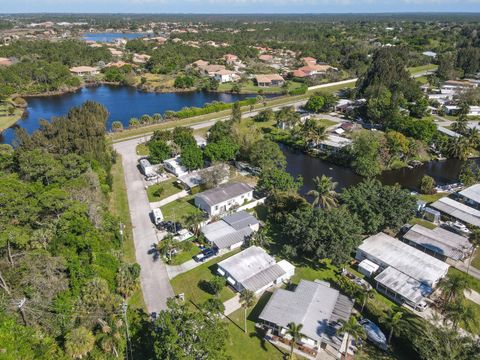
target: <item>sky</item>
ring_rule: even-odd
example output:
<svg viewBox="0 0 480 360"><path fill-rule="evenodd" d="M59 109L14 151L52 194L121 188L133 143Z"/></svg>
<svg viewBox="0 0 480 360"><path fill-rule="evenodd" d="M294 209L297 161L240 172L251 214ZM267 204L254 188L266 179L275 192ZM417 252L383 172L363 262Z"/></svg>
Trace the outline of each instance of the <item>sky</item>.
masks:
<svg viewBox="0 0 480 360"><path fill-rule="evenodd" d="M37 12L43 12L106 13L200 13L204 14L221 13L371 13L414 12L480 12L480 0L0 0L0 13Z"/></svg>

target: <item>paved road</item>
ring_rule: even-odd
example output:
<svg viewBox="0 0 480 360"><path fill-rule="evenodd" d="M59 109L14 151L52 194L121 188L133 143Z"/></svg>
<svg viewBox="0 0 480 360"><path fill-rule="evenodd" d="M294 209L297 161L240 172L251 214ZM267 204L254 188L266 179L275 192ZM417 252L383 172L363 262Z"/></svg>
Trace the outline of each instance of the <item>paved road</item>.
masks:
<svg viewBox="0 0 480 360"><path fill-rule="evenodd" d="M122 160L126 185L131 220L133 228L133 235L135 246L136 260L141 267L140 280L146 306L149 313L166 309L166 302L168 298L174 296L173 290L170 284L165 264L160 260L154 261L152 255L148 253L153 243L157 242L157 238L155 229L150 219L150 206L141 176L137 168L138 157L136 154L136 147L139 141L136 139L114 144L115 150L122 156Z"/></svg>

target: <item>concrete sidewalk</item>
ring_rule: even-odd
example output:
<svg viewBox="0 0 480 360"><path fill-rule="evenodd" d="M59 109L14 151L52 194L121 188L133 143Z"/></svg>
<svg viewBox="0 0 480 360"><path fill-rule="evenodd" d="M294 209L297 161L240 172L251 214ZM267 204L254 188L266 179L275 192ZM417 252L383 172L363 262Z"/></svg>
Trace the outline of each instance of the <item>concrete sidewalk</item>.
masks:
<svg viewBox="0 0 480 360"><path fill-rule="evenodd" d="M237 293L234 297L228 300L223 303L225 307L224 315L227 316L232 313L241 308L242 306L240 302L240 294Z"/></svg>
<svg viewBox="0 0 480 360"><path fill-rule="evenodd" d="M178 193L170 196L166 198L156 202L152 202L150 203L150 207L153 211L154 208L159 208L163 206L176 200L180 199L189 195L189 193L185 190L183 190Z"/></svg>

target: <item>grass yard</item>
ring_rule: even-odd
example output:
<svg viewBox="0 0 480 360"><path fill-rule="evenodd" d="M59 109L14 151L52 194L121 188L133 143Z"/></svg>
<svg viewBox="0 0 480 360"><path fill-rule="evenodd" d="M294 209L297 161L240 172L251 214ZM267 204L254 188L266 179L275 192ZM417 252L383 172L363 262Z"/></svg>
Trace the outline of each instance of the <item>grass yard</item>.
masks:
<svg viewBox="0 0 480 360"><path fill-rule="evenodd" d="M181 274L174 278L171 282L175 294L184 293L187 301L191 301L198 305L213 297L213 295L208 292L204 283L209 281L215 276L216 264L222 260L235 254L238 251L235 251L213 259L185 273ZM221 292L219 299L223 302L233 297L236 294L228 287L224 287Z"/></svg>
<svg viewBox="0 0 480 360"><path fill-rule="evenodd" d="M161 208L163 214L166 221L176 221L183 222L188 215L196 213L202 213L194 204L194 196L188 196L183 198L182 198L172 202L166 205Z"/></svg>
<svg viewBox="0 0 480 360"><path fill-rule="evenodd" d="M423 226L429 229L434 229L438 226L433 223L429 221L414 217L409 223L413 225L418 224Z"/></svg>
<svg viewBox="0 0 480 360"><path fill-rule="evenodd" d="M188 249L184 249L173 257L172 260L169 265L179 265L184 263L187 261L192 260L193 256L197 255L200 251L200 250L196 245L192 244L192 246ZM193 240L186 240L184 241L189 241L191 242Z"/></svg>
<svg viewBox="0 0 480 360"><path fill-rule="evenodd" d="M470 326L472 327L471 332L476 335L480 334L480 305L476 304L476 303L469 300L466 300L466 302L467 306L471 306L474 311L474 319L471 324ZM465 328L465 327L464 323L460 323L460 327Z"/></svg>
<svg viewBox="0 0 480 360"><path fill-rule="evenodd" d="M335 266L330 264L330 260L325 260L317 270L313 268L305 266L297 266L295 269L295 275L291 278L292 283L298 284L302 280L308 280L313 281L317 279L325 281L334 282L336 279L336 273L339 269Z"/></svg>
<svg viewBox="0 0 480 360"><path fill-rule="evenodd" d="M271 296L271 292L265 292L260 298L257 303L247 314L247 335L244 331L244 309L240 309L231 314L227 317L229 337L226 349L229 356L234 360L279 360L283 359L284 350L276 347L264 339L264 334L263 330L255 328L255 324L259 315Z"/></svg>
<svg viewBox="0 0 480 360"><path fill-rule="evenodd" d="M432 71L437 70L438 66L434 64L426 64L428 65L424 65L415 67L409 67L408 70L412 75L426 71Z"/></svg>
<svg viewBox="0 0 480 360"><path fill-rule="evenodd" d="M13 115L9 115L8 110L10 106L9 104L0 104L0 132L12 126L13 125L22 117L23 109L19 108L14 108L14 112Z"/></svg>
<svg viewBox="0 0 480 360"><path fill-rule="evenodd" d="M450 267L448 271L448 275L456 274L460 274L466 278L469 284L469 287L474 290L480 293L480 280L475 278L470 275L468 275L465 273L452 267Z"/></svg>
<svg viewBox="0 0 480 360"><path fill-rule="evenodd" d="M135 248L133 238L132 227L129 210L126 188L124 177L123 168L120 155L118 156L117 161L113 166L111 171L113 179L112 192L109 201L109 211L120 219L124 225L123 248L123 257L126 262L131 263L136 263ZM140 308L145 309L145 306L141 289L139 285L136 291L129 299L129 305L134 308Z"/></svg>
<svg viewBox="0 0 480 360"><path fill-rule="evenodd" d="M438 193L430 195L424 194L420 194L416 195L417 199L420 200L430 203L434 202L444 197L450 195L447 193Z"/></svg>
<svg viewBox="0 0 480 360"><path fill-rule="evenodd" d="M282 87L257 87L251 79L245 83L240 84L241 88L240 93L248 93L246 94L252 93L256 94L260 91L266 94L269 93L281 94L285 89ZM224 84L219 84L218 91L221 92L230 92L233 87L235 83L222 83ZM288 91L298 88L303 84L298 82L290 81L288 87Z"/></svg>
<svg viewBox="0 0 480 360"><path fill-rule="evenodd" d="M480 251L477 250L472 260L471 265L472 266L478 269L480 269Z"/></svg>
<svg viewBox="0 0 480 360"><path fill-rule="evenodd" d="M182 188L176 183L177 179L175 177L170 179L162 182L151 186L147 188L147 194L149 202L154 202L162 200L169 197L182 191ZM158 196L154 193L159 189L164 189L160 196Z"/></svg>
<svg viewBox="0 0 480 360"><path fill-rule="evenodd" d="M326 119L318 119L317 121L318 125L322 126L326 128L337 124L336 122Z"/></svg>
<svg viewBox="0 0 480 360"><path fill-rule="evenodd" d="M145 143L140 143L142 144L137 145L136 151L137 155L142 156L148 156L149 154L149 149L146 145Z"/></svg>

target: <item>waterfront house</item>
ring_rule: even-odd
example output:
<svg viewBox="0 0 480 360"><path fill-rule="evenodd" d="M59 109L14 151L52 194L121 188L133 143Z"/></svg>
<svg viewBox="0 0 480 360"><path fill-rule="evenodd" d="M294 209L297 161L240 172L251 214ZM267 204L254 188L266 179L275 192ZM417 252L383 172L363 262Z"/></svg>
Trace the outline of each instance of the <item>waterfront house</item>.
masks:
<svg viewBox="0 0 480 360"><path fill-rule="evenodd" d="M405 303L414 308L425 305L425 298L429 296L440 280L447 275L449 265L442 261L382 232L366 238L357 249L355 258L360 262L367 259L379 266L380 272L375 278L376 286L377 290L398 303L403 304Z"/></svg>
<svg viewBox="0 0 480 360"><path fill-rule="evenodd" d="M75 75L80 76L93 76L99 74L99 70L97 67L85 66L76 66L78 67L74 67L70 68L70 72Z"/></svg>
<svg viewBox="0 0 480 360"><path fill-rule="evenodd" d="M217 273L226 279L227 283L237 291L241 292L246 289L258 294L275 285L279 285L290 278L294 275L295 267L286 260L282 260L278 262L263 249L256 246L252 246L218 263Z"/></svg>
<svg viewBox="0 0 480 360"><path fill-rule="evenodd" d="M255 76L255 80L258 86L261 87L279 87L283 86L285 82L283 78L283 77L278 74L267 74L263 75L257 75Z"/></svg>
<svg viewBox="0 0 480 360"><path fill-rule="evenodd" d="M301 332L302 336L297 345L299 350L309 355L315 356L324 351L325 357L318 356L319 359L329 359L340 358L346 347L345 338L347 334L340 334L341 322L349 320L354 304L353 300L343 295L337 290L330 287L329 282L301 280L294 290L277 289L264 308L258 318L258 323L267 331L266 338L275 343L290 343L291 338L288 334L288 324L294 323L302 326Z"/></svg>
<svg viewBox="0 0 480 360"><path fill-rule="evenodd" d="M230 70L223 69L214 73L214 79L220 83L222 83L231 82L236 80L237 76L235 72Z"/></svg>
<svg viewBox="0 0 480 360"><path fill-rule="evenodd" d="M218 186L217 188L211 189L198 194L195 197L195 205L206 213L211 216L220 215L253 200L253 188L248 184L240 182L235 182Z"/></svg>

